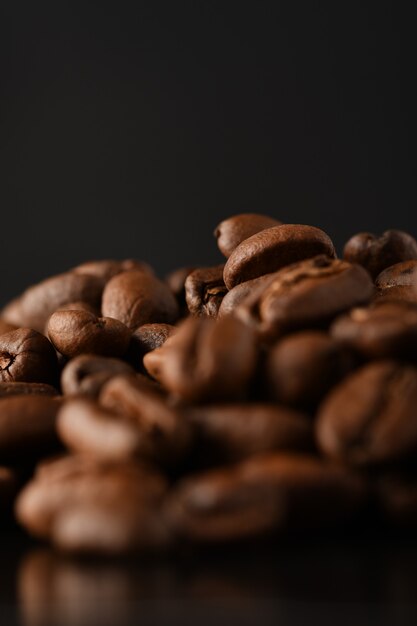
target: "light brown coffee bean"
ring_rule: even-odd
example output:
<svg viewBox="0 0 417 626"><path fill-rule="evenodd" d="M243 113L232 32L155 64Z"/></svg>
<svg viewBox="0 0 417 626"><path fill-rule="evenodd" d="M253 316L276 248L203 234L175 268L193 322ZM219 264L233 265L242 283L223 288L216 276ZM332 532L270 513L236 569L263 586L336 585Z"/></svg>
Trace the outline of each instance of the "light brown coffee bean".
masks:
<svg viewBox="0 0 417 626"><path fill-rule="evenodd" d="M3 334L13 331L18 329L18 326L11 324L7 322L2 319L0 319L0 335Z"/></svg>
<svg viewBox="0 0 417 626"><path fill-rule="evenodd" d="M144 364L149 374L157 380L173 395L185 402L199 402L239 398L243 396L254 373L257 363L257 350L254 333L238 320L229 316L216 321L211 318L191 318L184 321L173 336L168 339L162 347L144 356Z"/></svg>
<svg viewBox="0 0 417 626"><path fill-rule="evenodd" d="M126 271L112 278L107 284L103 293L102 306L102 316L111 317L119 320L132 330L145 323L172 323L178 318L178 306L174 296L166 285L154 276L138 270Z"/></svg>
<svg viewBox="0 0 417 626"><path fill-rule="evenodd" d="M218 246L223 254L227 259L239 244L253 235L265 229L280 225L281 222L271 217L265 215L254 213L242 213L233 216L219 223L214 232L214 236L216 237Z"/></svg>
<svg viewBox="0 0 417 626"><path fill-rule="evenodd" d="M372 276L374 278L386 268L395 264L412 259L417 259L417 242L410 234L397 230L389 230L379 236L369 233L360 233L352 237L346 244L344 250L344 258L351 263L357 263L365 267Z"/></svg>
<svg viewBox="0 0 417 626"><path fill-rule="evenodd" d="M82 354L96 354L102 356L120 357L126 354L131 338L131 331L120 321L107 317L98 317L86 311L76 310L56 311L50 318L48 324L48 335L56 350L69 359Z"/></svg>
<svg viewBox="0 0 417 626"><path fill-rule="evenodd" d="M229 257L224 269L224 282L229 290L238 284L278 270L299 261L323 254L331 258L335 258L335 250L332 242L326 233L319 229L311 226L287 224L283 224L260 232L242 242Z"/></svg>
<svg viewBox="0 0 417 626"><path fill-rule="evenodd" d="M53 383L57 377L58 369L56 354L51 344L45 336L34 330L22 328L0 335L0 380L4 382L30 382Z"/></svg>
<svg viewBox="0 0 417 626"><path fill-rule="evenodd" d="M316 425L316 433L318 445L324 454L352 465L365 466L401 461L415 455L417 448L417 368L392 361L378 361L363 367L349 376L331 391L320 408Z"/></svg>
<svg viewBox="0 0 417 626"><path fill-rule="evenodd" d="M190 273L185 282L185 296L189 312L193 315L200 316L204 316L217 317L218 312L222 301L227 291L223 278L223 274L224 264L213 267L205 268L199 268Z"/></svg>
<svg viewBox="0 0 417 626"><path fill-rule="evenodd" d="M63 369L61 377L61 387L65 395L85 395L94 397L98 395L103 385L114 376L126 374L127 375L134 375L134 370L130 365L119 359L89 355L81 355L71 360Z"/></svg>

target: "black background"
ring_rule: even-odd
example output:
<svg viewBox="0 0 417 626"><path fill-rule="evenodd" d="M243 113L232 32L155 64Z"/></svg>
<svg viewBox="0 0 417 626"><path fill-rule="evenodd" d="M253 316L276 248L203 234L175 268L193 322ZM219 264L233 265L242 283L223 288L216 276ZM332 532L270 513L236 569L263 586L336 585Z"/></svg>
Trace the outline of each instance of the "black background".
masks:
<svg viewBox="0 0 417 626"><path fill-rule="evenodd" d="M414 54L415 50L414 21L403 3L329 2L163 2L14 1L1 3L0 191L2 272L0 298L3 302L28 284L88 258L129 257L146 258L161 272L182 264L208 264L220 259L211 233L219 219L242 210L264 211L288 222L312 223L326 229L339 245L354 232L398 227L417 233L416 194L416 150L411 126L416 113Z"/></svg>

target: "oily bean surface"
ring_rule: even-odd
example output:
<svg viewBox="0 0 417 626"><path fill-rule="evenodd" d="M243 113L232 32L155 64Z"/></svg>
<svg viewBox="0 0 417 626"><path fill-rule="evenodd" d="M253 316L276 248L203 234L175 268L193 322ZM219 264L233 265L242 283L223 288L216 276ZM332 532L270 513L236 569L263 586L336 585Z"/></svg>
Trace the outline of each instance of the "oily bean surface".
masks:
<svg viewBox="0 0 417 626"><path fill-rule="evenodd" d="M281 222L271 217L265 215L254 213L241 213L233 216L219 223L214 232L218 246L223 255L228 258L238 245L253 235L265 229L280 225Z"/></svg>

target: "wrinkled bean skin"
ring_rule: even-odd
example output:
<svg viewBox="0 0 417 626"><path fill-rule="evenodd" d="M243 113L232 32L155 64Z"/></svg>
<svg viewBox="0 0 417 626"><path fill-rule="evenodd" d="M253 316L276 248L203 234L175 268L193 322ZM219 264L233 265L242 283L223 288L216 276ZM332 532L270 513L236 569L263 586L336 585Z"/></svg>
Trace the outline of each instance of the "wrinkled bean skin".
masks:
<svg viewBox="0 0 417 626"><path fill-rule="evenodd" d="M20 327L30 327L42 333L50 316L61 306L70 302L83 301L95 307L99 307L104 284L102 278L92 275L79 275L72 272L68 272L47 279L38 284L28 288L21 296L10 303L2 310L2 316L5 321Z"/></svg>
<svg viewBox="0 0 417 626"><path fill-rule="evenodd" d="M354 365L354 358L351 354L327 334L321 331L301 331L284 338L271 349L268 358L265 372L271 397L277 401L292 406L308 409L316 407L319 402L328 390L351 370Z"/></svg>
<svg viewBox="0 0 417 626"><path fill-rule="evenodd" d="M361 479L344 468L326 463L312 456L280 453L271 453L255 457L230 468L217 469L187 478L177 484L173 491L167 506L168 514L177 533L185 539L204 542L230 541L274 531L306 526L317 526L346 519L358 511L363 502L366 489Z"/></svg>
<svg viewBox="0 0 417 626"><path fill-rule="evenodd" d="M306 415L282 406L267 404L225 404L195 407L187 411L186 415L195 427L201 448L201 453L208 459L217 463L221 460L228 461L236 461L255 454L272 450L307 450L313 448L313 433L311 422Z"/></svg>
<svg viewBox="0 0 417 626"><path fill-rule="evenodd" d="M233 216L219 223L214 232L214 236L216 237L218 246L223 255L228 258L238 245L253 235L265 229L280 225L281 222L271 217L265 215L254 213L241 213Z"/></svg>
<svg viewBox="0 0 417 626"><path fill-rule="evenodd" d="M115 376L122 375L133 375L134 371L132 367L125 362L118 359L89 355L81 355L71 360L65 367L62 372L61 379L61 387L65 395L81 395L96 396L106 382Z"/></svg>
<svg viewBox="0 0 417 626"><path fill-rule="evenodd" d="M397 263L413 259L417 259L417 241L410 235L402 231L396 230L389 230L379 236L369 233L360 233L352 237L346 244L344 250L344 259L352 263L357 263L361 265L375 278L385 269Z"/></svg>
<svg viewBox="0 0 417 626"><path fill-rule="evenodd" d="M365 357L373 359L386 358L400 358L417 361L417 306L404 302L384 302L369 308L360 308L354 309L340 318L336 319L331 328L331 333L337 340L350 346Z"/></svg>
<svg viewBox="0 0 417 626"><path fill-rule="evenodd" d="M217 317L218 312L222 301L227 291L223 278L223 273L224 265L207 268L200 268L195 270L189 274L185 282L185 294L187 306L190 313L197 316L204 316Z"/></svg>
<svg viewBox="0 0 417 626"><path fill-rule="evenodd" d="M102 356L120 357L126 354L131 338L131 332L124 324L116 319L105 317L98 317L86 311L75 310L57 311L50 318L48 324L48 335L56 350L69 359L82 354L96 354Z"/></svg>
<svg viewBox="0 0 417 626"><path fill-rule="evenodd" d="M368 466L385 464L405 460L416 453L417 445L417 368L392 361L376 361L354 372L331 391L320 408L316 424L316 438L321 451L330 457L355 466Z"/></svg>
<svg viewBox="0 0 417 626"><path fill-rule="evenodd" d="M319 229L311 226L284 224L260 232L242 242L229 257L224 269L224 282L229 290L238 284L278 270L299 261L323 254L331 258L335 258L335 250L332 242L326 233Z"/></svg>
<svg viewBox="0 0 417 626"><path fill-rule="evenodd" d="M106 317L112 317L124 323L129 329L133 330L139 326L148 323L174 323L178 316L178 306L174 296L166 285L154 276L140 271L133 270L118 274L109 281L104 289L102 303L102 315Z"/></svg>
<svg viewBox="0 0 417 626"><path fill-rule="evenodd" d="M191 318L184 321L173 336L168 339L162 347L144 356L144 364L149 374L161 383L171 394L185 402L200 402L238 398L242 396L254 373L257 363L257 350L254 333L240 322L231 317L226 317L218 321L207 318Z"/></svg>
<svg viewBox="0 0 417 626"><path fill-rule="evenodd" d="M355 306L368 303L374 292L373 283L368 273L360 266L350 264L340 260L334 260L324 256L319 256L287 267L271 275L269 280L263 283L236 308L235 315L249 326L255 329L264 340L272 341L286 333L300 329L311 329L325 326L337 315Z"/></svg>
<svg viewBox="0 0 417 626"><path fill-rule="evenodd" d="M30 329L21 328L15 331L0 335L0 381L7 382L25 382L54 383L57 375L57 360L55 352L51 344L44 335Z"/></svg>
<svg viewBox="0 0 417 626"><path fill-rule="evenodd" d="M4 397L19 396L42 395L51 396L55 396L59 395L57 389L51 385L40 383L12 382L0 382L0 398Z"/></svg>

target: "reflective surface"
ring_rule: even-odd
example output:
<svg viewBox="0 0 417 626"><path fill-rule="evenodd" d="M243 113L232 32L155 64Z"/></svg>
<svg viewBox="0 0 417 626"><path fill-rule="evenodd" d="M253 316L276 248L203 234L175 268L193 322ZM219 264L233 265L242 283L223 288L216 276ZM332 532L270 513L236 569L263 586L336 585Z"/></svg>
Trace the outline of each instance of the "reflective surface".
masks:
<svg viewBox="0 0 417 626"><path fill-rule="evenodd" d="M136 557L125 560L77 560L56 554L47 547L31 542L15 532L2 532L2 564L0 576L0 623L28 626L68 626L90 624L217 624L354 624L400 625L417 624L417 543L412 532L379 532L377 536L368 530L360 535L293 537L273 543L185 551L156 558Z"/></svg>

